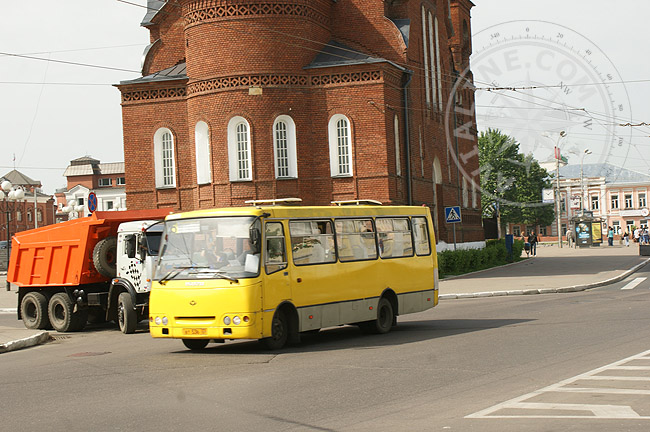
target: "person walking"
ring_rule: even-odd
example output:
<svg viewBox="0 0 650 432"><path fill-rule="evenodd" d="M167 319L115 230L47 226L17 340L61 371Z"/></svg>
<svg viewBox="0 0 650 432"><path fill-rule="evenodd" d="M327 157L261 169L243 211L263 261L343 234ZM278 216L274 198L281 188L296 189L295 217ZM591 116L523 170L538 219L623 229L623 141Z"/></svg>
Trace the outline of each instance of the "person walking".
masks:
<svg viewBox="0 0 650 432"><path fill-rule="evenodd" d="M574 239L573 234L573 230L569 229L568 231L567 229L566 235L568 246L569 248L573 247Z"/></svg>
<svg viewBox="0 0 650 432"><path fill-rule="evenodd" d="M609 246L613 246L613 242L614 232L613 228L610 225L608 228L608 244Z"/></svg>
<svg viewBox="0 0 650 432"><path fill-rule="evenodd" d="M623 239L626 247L629 247L629 235L628 231L625 231L624 236L623 234Z"/></svg>
<svg viewBox="0 0 650 432"><path fill-rule="evenodd" d="M530 245L531 256L536 256L536 245L538 242L538 238L535 233L535 231L531 231L531 232L528 237L528 242Z"/></svg>

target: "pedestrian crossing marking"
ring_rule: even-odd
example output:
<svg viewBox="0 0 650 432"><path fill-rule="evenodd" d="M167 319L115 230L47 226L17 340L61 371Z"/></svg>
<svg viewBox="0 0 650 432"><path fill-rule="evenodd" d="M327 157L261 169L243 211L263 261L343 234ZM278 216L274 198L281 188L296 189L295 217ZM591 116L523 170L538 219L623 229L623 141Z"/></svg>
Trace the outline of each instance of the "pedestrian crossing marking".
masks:
<svg viewBox="0 0 650 432"><path fill-rule="evenodd" d="M647 277L640 277L638 278L637 278L625 285L621 290L629 290L633 289L641 283L647 279Z"/></svg>
<svg viewBox="0 0 650 432"><path fill-rule="evenodd" d="M619 387L624 387L624 382L641 382L650 381L650 376L627 376L605 375L607 371L617 370L638 371L648 371L650 367L629 365L629 363L642 360L650 360L650 350L573 377L469 415L464 418L504 418L569 419L619 419L650 420L650 416L639 414L628 402L649 404L648 399L639 400L638 396L650 396L650 389L603 387L571 387L579 381L588 381L601 382L608 381L613 382L620 381ZM585 403L566 403L566 401L551 401L539 402L531 400L540 398L553 399L555 395L562 393L567 394L584 395ZM615 395L621 398L621 404L593 404L597 400L589 395ZM567 411L575 411L569 415ZM635 395L635 398L625 399Z"/></svg>

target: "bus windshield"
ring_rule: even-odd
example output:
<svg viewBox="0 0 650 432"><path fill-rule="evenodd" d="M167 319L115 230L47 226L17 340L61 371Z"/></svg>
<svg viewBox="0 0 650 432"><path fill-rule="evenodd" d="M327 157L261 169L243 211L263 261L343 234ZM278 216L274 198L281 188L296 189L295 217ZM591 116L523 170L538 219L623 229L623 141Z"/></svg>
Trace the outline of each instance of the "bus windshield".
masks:
<svg viewBox="0 0 650 432"><path fill-rule="evenodd" d="M231 280L256 277L259 275L260 263L259 240L260 225L259 218L252 216L243 216L239 217L218 217L185 219L166 221L161 243L160 254L154 278L163 284L170 279L200 279L221 278Z"/></svg>

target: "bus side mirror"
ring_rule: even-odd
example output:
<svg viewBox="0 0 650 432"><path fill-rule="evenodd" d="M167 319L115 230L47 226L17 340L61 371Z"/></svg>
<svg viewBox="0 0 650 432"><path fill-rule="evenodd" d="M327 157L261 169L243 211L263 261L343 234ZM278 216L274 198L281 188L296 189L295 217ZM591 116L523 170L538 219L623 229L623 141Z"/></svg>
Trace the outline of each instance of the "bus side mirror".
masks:
<svg viewBox="0 0 650 432"><path fill-rule="evenodd" d="M126 254L128 258L135 258L136 246L136 240L135 235L130 234L132 235L129 235L125 236L125 240Z"/></svg>
<svg viewBox="0 0 650 432"><path fill-rule="evenodd" d="M261 234L258 228L252 226L249 230L249 236L250 240L253 250L254 253L259 253L261 248L260 245L261 238Z"/></svg>

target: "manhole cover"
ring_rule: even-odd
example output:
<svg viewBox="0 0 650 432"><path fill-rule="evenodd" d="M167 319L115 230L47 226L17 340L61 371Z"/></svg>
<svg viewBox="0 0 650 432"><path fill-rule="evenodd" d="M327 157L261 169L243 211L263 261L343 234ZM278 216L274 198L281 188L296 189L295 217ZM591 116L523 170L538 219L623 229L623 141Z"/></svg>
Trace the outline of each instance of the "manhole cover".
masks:
<svg viewBox="0 0 650 432"><path fill-rule="evenodd" d="M110 352L80 352L82 353L77 353L67 356L70 357L83 357L98 356L108 354L110 354Z"/></svg>

